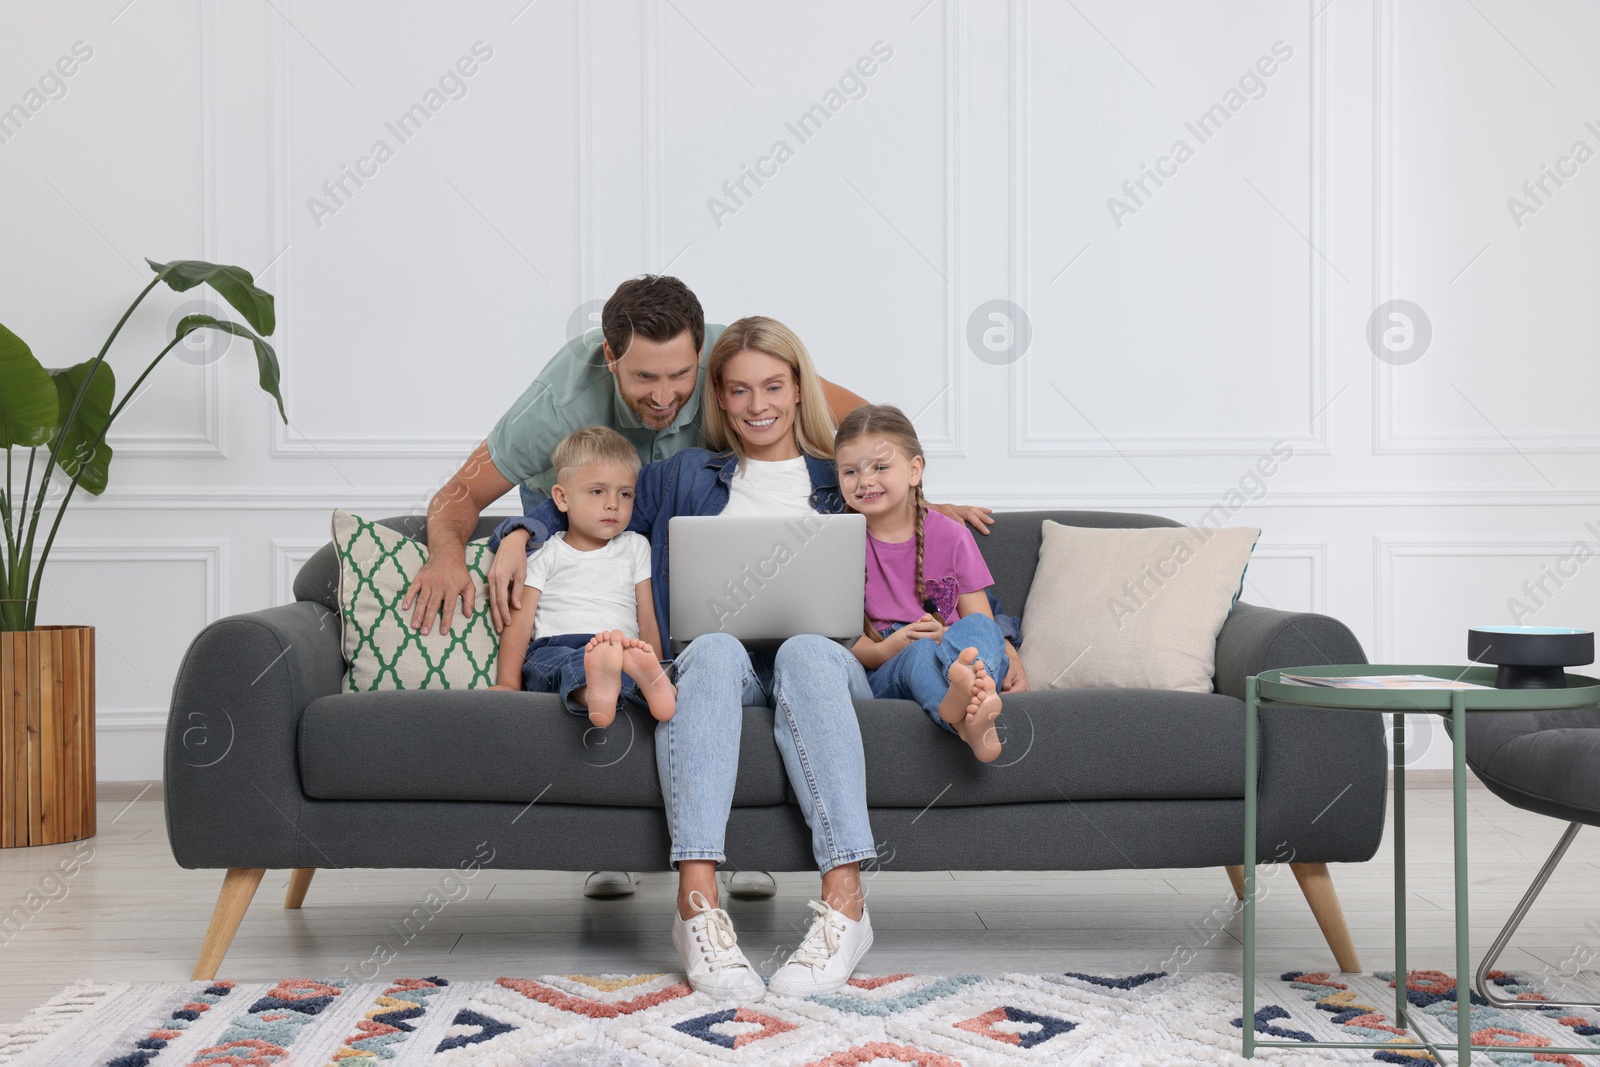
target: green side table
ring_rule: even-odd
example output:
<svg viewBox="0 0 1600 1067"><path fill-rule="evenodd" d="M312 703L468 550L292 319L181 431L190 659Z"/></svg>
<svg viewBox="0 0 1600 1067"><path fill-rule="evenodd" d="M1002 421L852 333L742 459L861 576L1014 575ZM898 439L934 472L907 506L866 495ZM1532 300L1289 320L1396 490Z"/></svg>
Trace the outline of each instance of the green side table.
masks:
<svg viewBox="0 0 1600 1067"><path fill-rule="evenodd" d="M1407 997L1404 768L1405 716L1416 713L1448 714L1452 723L1457 1032L1458 1063L1469 1064L1472 1051L1507 1051L1505 1046L1471 1044L1468 881L1465 738L1468 714L1595 707L1600 704L1600 679L1568 673L1566 689L1339 689L1283 681L1284 674L1320 677L1414 674L1494 686L1495 667L1360 664L1274 669L1246 679L1244 879L1243 1056L1250 1059L1258 1047L1417 1050L1418 1045L1389 1042L1313 1042L1256 1040L1255 1033L1255 929L1258 775L1258 713L1278 707L1304 707L1366 713L1393 713L1396 1025L1412 1032L1438 1063L1444 1062L1437 1047L1412 1023ZM1538 1053L1600 1056L1600 1047L1580 1048L1540 1047Z"/></svg>

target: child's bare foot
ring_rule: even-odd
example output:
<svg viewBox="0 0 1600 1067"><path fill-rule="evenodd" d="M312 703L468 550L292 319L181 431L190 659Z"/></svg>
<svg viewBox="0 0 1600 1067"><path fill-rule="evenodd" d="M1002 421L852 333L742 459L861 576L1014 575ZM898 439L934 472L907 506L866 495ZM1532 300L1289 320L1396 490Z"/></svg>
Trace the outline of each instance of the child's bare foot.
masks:
<svg viewBox="0 0 1600 1067"><path fill-rule="evenodd" d="M621 677L623 658L620 631L611 631L594 635L585 647L584 663L587 680L585 702L588 708L590 721L595 727L607 727L614 721L621 692Z"/></svg>
<svg viewBox="0 0 1600 1067"><path fill-rule="evenodd" d="M947 673L949 688L939 707L939 714L944 721L957 727L966 719L968 707L971 702L977 675L975 664L978 650L974 647L969 647L960 652L956 661L952 663Z"/></svg>
<svg viewBox="0 0 1600 1067"><path fill-rule="evenodd" d="M1002 746L995 723L1002 710L1002 702L992 677L980 662L976 668L976 676L964 718L956 727L958 733L968 744L981 762L991 762L1001 755Z"/></svg>
<svg viewBox="0 0 1600 1067"><path fill-rule="evenodd" d="M651 716L658 721L666 721L673 716L676 706L675 688L664 672L651 645L641 639L623 638L623 670L635 681L646 700Z"/></svg>

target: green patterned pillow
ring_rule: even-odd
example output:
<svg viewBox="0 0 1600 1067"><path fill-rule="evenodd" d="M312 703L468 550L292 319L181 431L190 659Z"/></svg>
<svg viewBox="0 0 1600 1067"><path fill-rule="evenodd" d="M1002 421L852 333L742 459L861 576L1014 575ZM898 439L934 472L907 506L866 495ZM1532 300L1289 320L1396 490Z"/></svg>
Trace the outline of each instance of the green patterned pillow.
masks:
<svg viewBox="0 0 1600 1067"><path fill-rule="evenodd" d="M486 575L493 557L486 540L467 543L466 562L475 590L474 613L468 618L456 611L448 634L435 630L425 635L410 626L410 612L401 613L399 605L412 579L427 559L427 546L390 529L336 508L332 518L332 534L340 565L339 603L341 608L343 653L347 666L345 691L438 688L486 688L496 683L496 656L499 639L490 622Z"/></svg>

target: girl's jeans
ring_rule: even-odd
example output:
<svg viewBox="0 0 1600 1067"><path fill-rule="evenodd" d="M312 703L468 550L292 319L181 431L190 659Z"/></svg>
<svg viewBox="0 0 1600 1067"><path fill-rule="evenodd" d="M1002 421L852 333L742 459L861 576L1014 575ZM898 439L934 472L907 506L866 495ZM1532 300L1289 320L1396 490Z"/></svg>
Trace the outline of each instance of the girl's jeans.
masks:
<svg viewBox="0 0 1600 1067"><path fill-rule="evenodd" d="M678 706L673 718L656 726L656 756L672 840L670 860L674 868L681 860L724 860L724 838L737 776L744 705L774 707L774 736L802 811L812 831L812 849L820 871L877 856L867 812L864 753L853 700L872 698L864 669L847 649L823 636L805 635L786 640L775 653L758 653L754 660L738 640L722 632L697 637L675 661Z"/></svg>
<svg viewBox="0 0 1600 1067"><path fill-rule="evenodd" d="M1003 681L1009 664L1004 645L1005 638L992 618L979 612L962 617L949 627L941 640L921 639L913 641L902 651L868 675L872 696L885 699L910 699L922 706L932 719L949 732L956 733L955 728L941 717L938 709L948 690L948 668L965 648L974 647L998 689ZM898 625L886 631L885 635L899 629Z"/></svg>

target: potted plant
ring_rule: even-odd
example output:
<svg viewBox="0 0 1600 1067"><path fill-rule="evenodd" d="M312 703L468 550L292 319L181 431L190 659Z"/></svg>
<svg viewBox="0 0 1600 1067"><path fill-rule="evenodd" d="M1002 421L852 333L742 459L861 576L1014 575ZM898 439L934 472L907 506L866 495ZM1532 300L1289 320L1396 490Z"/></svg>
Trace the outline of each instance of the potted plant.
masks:
<svg viewBox="0 0 1600 1067"><path fill-rule="evenodd" d="M106 488L113 449L104 441L113 422L164 356L196 330L214 330L249 339L254 348L261 387L274 398L285 421L276 354L263 336L275 331L274 300L240 267L187 260L162 264L147 260L156 276L134 299L93 359L62 369L45 369L22 340L0 324L0 446L6 449L6 480L0 503L5 532L4 558L0 562L0 847L48 844L81 839L95 833L94 722L94 627L36 625L35 616L46 561L66 508L78 486L97 496ZM115 376L105 357L120 331L146 296L162 283L178 293L207 284L244 318L244 324L204 314L187 315L176 324L173 338L146 367L114 408ZM57 471L67 482L36 558L36 535L47 508L47 495ZM28 450L27 468L20 496L14 495L14 451ZM41 447L47 450L36 487L33 480Z"/></svg>

